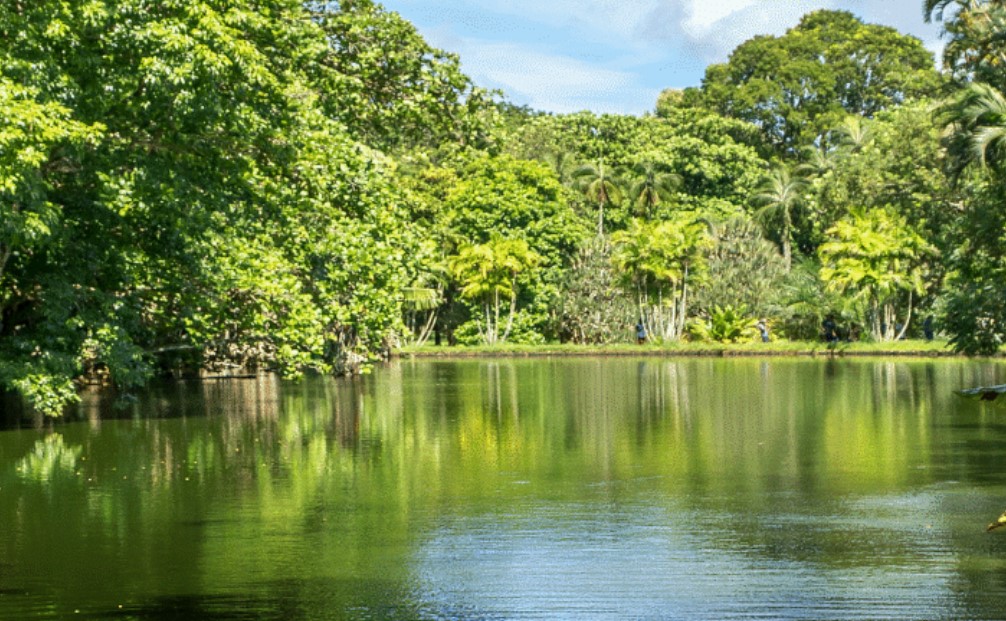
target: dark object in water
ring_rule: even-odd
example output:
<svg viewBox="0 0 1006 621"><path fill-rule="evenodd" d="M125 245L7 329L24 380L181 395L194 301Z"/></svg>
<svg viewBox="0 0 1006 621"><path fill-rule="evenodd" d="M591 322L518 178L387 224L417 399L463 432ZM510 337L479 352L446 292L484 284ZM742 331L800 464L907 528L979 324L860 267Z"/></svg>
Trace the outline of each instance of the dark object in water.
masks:
<svg viewBox="0 0 1006 621"><path fill-rule="evenodd" d="M969 398L985 401L991 401L995 400L1002 394L1006 393L1006 384L984 387L979 387L958 391L954 391L959 395Z"/></svg>

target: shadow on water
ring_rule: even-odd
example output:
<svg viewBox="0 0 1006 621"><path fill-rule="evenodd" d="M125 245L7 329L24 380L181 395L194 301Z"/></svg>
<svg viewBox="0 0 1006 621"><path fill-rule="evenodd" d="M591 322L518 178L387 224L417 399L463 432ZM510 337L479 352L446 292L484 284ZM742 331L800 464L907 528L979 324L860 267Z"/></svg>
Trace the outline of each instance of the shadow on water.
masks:
<svg viewBox="0 0 1006 621"><path fill-rule="evenodd" d="M272 374L233 379L160 379L151 381L141 394L121 394L113 388L93 385L83 387L80 393L80 402L67 407L62 417L55 420L47 420L31 410L22 399L11 393L0 393L0 430L49 427L72 423L139 419L165 419L216 416L259 416L264 412L275 412L278 407L278 389L282 381Z"/></svg>
<svg viewBox="0 0 1006 621"><path fill-rule="evenodd" d="M192 594L159 597L139 604L128 604L112 609L74 612L73 618L132 621L281 621L323 619L333 621L373 621L423 619L419 606L409 604L407 595L399 592L395 583L375 584L349 580L289 580L254 585L253 591L223 595Z"/></svg>

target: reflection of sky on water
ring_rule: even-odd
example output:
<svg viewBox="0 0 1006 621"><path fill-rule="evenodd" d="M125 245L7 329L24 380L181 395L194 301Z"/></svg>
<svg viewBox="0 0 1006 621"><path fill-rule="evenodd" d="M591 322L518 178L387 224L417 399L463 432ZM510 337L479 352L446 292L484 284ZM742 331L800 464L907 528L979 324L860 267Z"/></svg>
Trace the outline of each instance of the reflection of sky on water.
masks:
<svg viewBox="0 0 1006 621"><path fill-rule="evenodd" d="M854 505L845 517L779 512L763 520L751 515L754 530L771 531L786 544L773 545L763 533L748 536L732 527L746 516L717 514L710 511L638 505L615 507L544 505L518 515L491 515L447 520L421 545L416 557L417 598L431 618L448 619L933 619L937 611L953 615L953 559L944 546L931 543L898 558L885 558L885 541L904 551L919 539L932 539L931 533L917 534L891 523L873 523L858 540L850 541L846 560L834 559L834 550L816 551L817 540L854 532L861 520ZM919 495L911 499L894 499L894 504L922 508L939 500L934 496ZM854 558L874 549L879 556L875 564ZM833 527L819 522L834 517L840 521Z"/></svg>

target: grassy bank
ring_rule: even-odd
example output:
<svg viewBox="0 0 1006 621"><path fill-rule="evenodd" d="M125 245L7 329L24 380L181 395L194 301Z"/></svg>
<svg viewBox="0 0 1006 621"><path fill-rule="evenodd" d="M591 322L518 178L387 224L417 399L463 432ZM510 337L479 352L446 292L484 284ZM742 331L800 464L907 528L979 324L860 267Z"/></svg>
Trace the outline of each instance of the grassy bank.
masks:
<svg viewBox="0 0 1006 621"><path fill-rule="evenodd" d="M802 341L773 341L768 343L754 342L731 344L704 342L680 342L660 344L652 343L641 345L632 344L590 345L556 344L531 345L507 344L490 347L486 346L443 346L427 345L420 347L406 347L396 351L395 355L409 357L566 356L590 355L595 356L826 356L921 356L930 357L954 355L945 340L904 340L893 342L863 342L841 343L831 346L824 342Z"/></svg>

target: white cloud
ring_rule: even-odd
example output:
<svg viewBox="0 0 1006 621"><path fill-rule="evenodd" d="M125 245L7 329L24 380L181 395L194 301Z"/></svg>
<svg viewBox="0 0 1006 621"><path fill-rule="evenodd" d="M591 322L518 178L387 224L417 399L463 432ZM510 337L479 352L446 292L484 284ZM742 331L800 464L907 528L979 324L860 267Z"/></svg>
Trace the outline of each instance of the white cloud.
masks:
<svg viewBox="0 0 1006 621"><path fill-rule="evenodd" d="M619 44L633 45L633 35L637 31L640 21L645 15L659 4L659 0L480 0L479 6L498 13L549 25L553 27L575 29L578 33L590 36L602 36Z"/></svg>
<svg viewBox="0 0 1006 621"><path fill-rule="evenodd" d="M687 16L682 25L686 31L692 33L696 36L706 36L712 32L717 23L757 3L757 0L720 0L716 2L711 2L707 0L686 0L684 12Z"/></svg>
<svg viewBox="0 0 1006 621"><path fill-rule="evenodd" d="M652 108L660 88L698 85L707 64L725 61L736 46L756 35L780 35L796 25L805 13L819 9L849 9L869 23L887 24L918 37L935 53L941 49L939 24L924 24L920 0L384 0L386 4L423 24L423 34L436 46L459 54L465 71L481 86L503 89L511 100L545 110L563 112L590 109L599 112L639 113Z"/></svg>
<svg viewBox="0 0 1006 621"><path fill-rule="evenodd" d="M851 11L869 23L877 23L893 26L902 32L918 36L934 53L943 47L939 39L939 26L924 23L920 2L916 0L886 0L882 2L871 0L662 0L659 7L651 13L644 36L665 41L683 41L688 52L706 63L725 61L732 50L745 41L757 35L781 35L798 24L802 16L811 11L822 9L838 9Z"/></svg>
<svg viewBox="0 0 1006 621"><path fill-rule="evenodd" d="M461 51L462 67L477 83L502 89L514 102L526 104L536 109L558 112L573 112L588 109L595 112L636 113L652 108L660 89L642 87L635 73L607 68L561 55L553 55L529 49L524 45L504 43L492 43L468 40ZM628 110L625 101L634 102Z"/></svg>

